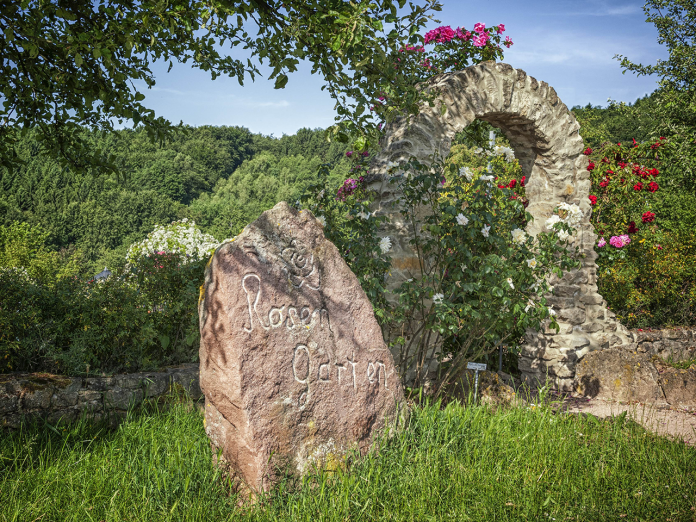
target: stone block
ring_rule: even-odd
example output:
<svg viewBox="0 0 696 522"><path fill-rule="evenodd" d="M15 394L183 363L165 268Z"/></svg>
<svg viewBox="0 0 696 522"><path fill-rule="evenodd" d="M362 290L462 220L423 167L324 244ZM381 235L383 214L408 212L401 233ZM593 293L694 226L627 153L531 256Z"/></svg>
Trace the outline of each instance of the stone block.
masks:
<svg viewBox="0 0 696 522"><path fill-rule="evenodd" d="M596 293L591 293L583 295L579 298L580 302L589 305L601 305L605 302L602 296Z"/></svg>
<svg viewBox="0 0 696 522"><path fill-rule="evenodd" d="M166 373L149 373L143 376L140 383L146 397L157 397L167 392L169 388L169 375Z"/></svg>
<svg viewBox="0 0 696 522"><path fill-rule="evenodd" d="M80 411L93 412L99 412L103 411L103 393L95 390L87 390L83 389L78 392L78 401L76 409Z"/></svg>
<svg viewBox="0 0 696 522"><path fill-rule="evenodd" d="M127 410L141 403L145 394L142 389L135 389L113 388L114 389L107 390L104 395L104 406L106 410L113 409Z"/></svg>
<svg viewBox="0 0 696 522"><path fill-rule="evenodd" d="M53 395L53 386L47 386L42 388L27 388L24 392L20 403L22 411L41 410L48 410L51 404L51 400Z"/></svg>
<svg viewBox="0 0 696 522"><path fill-rule="evenodd" d="M0 417L12 414L18 410L18 406L19 398L17 394L11 394L3 393L3 391L0 387Z"/></svg>
<svg viewBox="0 0 696 522"><path fill-rule="evenodd" d="M78 394L82 387L81 379L71 379L70 384L64 388L54 388L54 392L51 398L51 409L61 409L70 408L76 406L78 401Z"/></svg>
<svg viewBox="0 0 696 522"><path fill-rule="evenodd" d="M553 306L556 310L556 311L569 308L574 308L576 304L576 300L571 297L563 297L551 296L547 298L547 304Z"/></svg>
<svg viewBox="0 0 696 522"><path fill-rule="evenodd" d="M172 384L180 386L185 390L192 400L198 400L203 394L200 387L199 378L199 371L197 367L193 369L183 370L171 373Z"/></svg>
<svg viewBox="0 0 696 522"><path fill-rule="evenodd" d="M637 354L616 348L611 348L606 350L591 352L584 356L576 367L575 384L577 392L588 397L620 401L634 401L645 402L658 405L667 405L659 383L659 375L649 356L645 354Z"/></svg>
<svg viewBox="0 0 696 522"><path fill-rule="evenodd" d="M598 322L589 322L591 323L586 323L582 325L581 330L587 333L592 333L599 332L603 330L604 326L602 323Z"/></svg>
<svg viewBox="0 0 696 522"><path fill-rule="evenodd" d="M366 453L379 432L392 426L400 416L399 406L404 400L401 382L373 311L372 305L335 246L325 238L322 226L309 211L298 212L282 201L246 228L234 241L219 247L205 271L204 297L199 306L201 336L200 357L200 384L206 398L206 430L215 454L220 449L222 458L254 490L267 490L286 474L299 475L312 468L342 461L353 448Z"/></svg>
<svg viewBox="0 0 696 522"><path fill-rule="evenodd" d="M87 390L101 391L105 391L115 386L114 377L89 377L84 379L84 388Z"/></svg>
<svg viewBox="0 0 696 522"><path fill-rule="evenodd" d="M684 331L680 329L662 329L662 335L663 339L676 340L682 340L686 338Z"/></svg>
<svg viewBox="0 0 696 522"><path fill-rule="evenodd" d="M636 331L635 333L637 336L637 342L641 343L644 342L651 342L658 341L662 340L662 330L643 330L641 331Z"/></svg>
<svg viewBox="0 0 696 522"><path fill-rule="evenodd" d="M696 369L687 369L661 368L660 383L666 399L670 406L689 411L696 411Z"/></svg>
<svg viewBox="0 0 696 522"><path fill-rule="evenodd" d="M558 297L573 297L577 295L579 291L578 287L574 285L558 284L554 286L553 294Z"/></svg>
<svg viewBox="0 0 696 522"><path fill-rule="evenodd" d="M585 310L578 308L567 308L559 311L558 313L558 317L563 320L566 321L572 325L580 325L586 321L586 314Z"/></svg>

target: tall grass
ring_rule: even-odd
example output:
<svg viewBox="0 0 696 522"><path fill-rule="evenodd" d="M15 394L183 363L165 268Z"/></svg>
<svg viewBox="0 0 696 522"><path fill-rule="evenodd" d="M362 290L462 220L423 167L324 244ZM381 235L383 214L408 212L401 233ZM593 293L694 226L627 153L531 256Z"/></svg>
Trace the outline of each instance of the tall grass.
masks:
<svg viewBox="0 0 696 522"><path fill-rule="evenodd" d="M268 520L318 521L373 520L584 520L696 520L696 450L684 444L657 437L624 418L607 421L554 413L549 407L515 408L495 412L483 407L464 407L452 402L445 407L430 405L414 408L409 427L381 445L381 450L353 460L345 473L315 473L296 483L285 483L253 505L238 506L238 499L213 467L200 413L188 403L131 415L116 431L84 422L62 427L39 423L16 432L0 432L0 521L40 521Z"/></svg>

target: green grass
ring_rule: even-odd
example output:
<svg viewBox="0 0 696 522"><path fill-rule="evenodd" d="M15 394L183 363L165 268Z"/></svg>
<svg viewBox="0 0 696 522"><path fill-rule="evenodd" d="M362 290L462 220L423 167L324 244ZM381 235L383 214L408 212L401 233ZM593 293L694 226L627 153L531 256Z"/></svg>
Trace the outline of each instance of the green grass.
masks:
<svg viewBox="0 0 696 522"><path fill-rule="evenodd" d="M637 520L664 521L696 520L696 449L653 435L623 418L610 421L556 414L548 407L493 410L450 403L444 409L433 405L414 408L409 428L383 444L381 451L353 461L347 473L313 475L296 484L286 483L254 505L239 508L235 497L213 467L200 413L185 403L133 414L115 431L84 422L62 427L38 424L16 432L0 432L0 521L39 521L270 520L317 521L400 520L557 520Z"/></svg>

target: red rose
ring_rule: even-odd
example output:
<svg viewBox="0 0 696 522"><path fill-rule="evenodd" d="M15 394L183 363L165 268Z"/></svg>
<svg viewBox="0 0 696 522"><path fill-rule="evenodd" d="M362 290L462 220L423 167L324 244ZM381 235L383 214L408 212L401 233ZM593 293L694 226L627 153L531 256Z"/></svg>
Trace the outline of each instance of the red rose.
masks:
<svg viewBox="0 0 696 522"><path fill-rule="evenodd" d="M589 195L589 200L590 198L591 205L596 205L597 201L597 196L593 195Z"/></svg>
<svg viewBox="0 0 696 522"><path fill-rule="evenodd" d="M648 190L653 193L657 191L659 189L659 185L657 183L653 182L651 182L648 186Z"/></svg>
<svg viewBox="0 0 696 522"><path fill-rule="evenodd" d="M648 223L653 222L655 218L655 214L649 211L646 211L642 216L642 222L644 223Z"/></svg>
<svg viewBox="0 0 696 522"><path fill-rule="evenodd" d="M619 162L619 166L622 170L623 169L628 165L624 162Z"/></svg>
<svg viewBox="0 0 696 522"><path fill-rule="evenodd" d="M638 146L636 141L635 138L632 139L634 147L637 147Z"/></svg>
<svg viewBox="0 0 696 522"><path fill-rule="evenodd" d="M602 163L609 164L610 162L610 160L606 157L605 157L602 159Z"/></svg>
<svg viewBox="0 0 696 522"><path fill-rule="evenodd" d="M605 188L608 186L609 182L606 178L605 180L604 180L600 183L600 187Z"/></svg>
<svg viewBox="0 0 696 522"><path fill-rule="evenodd" d="M500 185L499 183L498 188L502 189L507 187L506 186L501 184Z"/></svg>
<svg viewBox="0 0 696 522"><path fill-rule="evenodd" d="M614 174L614 171L610 170L608 170L607 169L606 174Z"/></svg>
<svg viewBox="0 0 696 522"><path fill-rule="evenodd" d="M643 188L643 184L639 182L633 187L634 191L641 191Z"/></svg>
<svg viewBox="0 0 696 522"><path fill-rule="evenodd" d="M657 177L659 173L659 170L655 168L654 168L649 171L650 176Z"/></svg>
<svg viewBox="0 0 696 522"><path fill-rule="evenodd" d="M523 176L520 181L521 186L524 187L525 187L526 181L526 176Z"/></svg>
<svg viewBox="0 0 696 522"><path fill-rule="evenodd" d="M629 224L628 230L628 234L634 234L638 232L638 230L634 221L631 221Z"/></svg>
<svg viewBox="0 0 696 522"><path fill-rule="evenodd" d="M512 179L509 184L509 188L511 188L511 189L515 187L517 183L517 181L516 179Z"/></svg>
<svg viewBox="0 0 696 522"><path fill-rule="evenodd" d="M596 165L592 162L590 162L587 168L588 171L590 171L594 170L595 166Z"/></svg>
<svg viewBox="0 0 696 522"><path fill-rule="evenodd" d="M588 155L592 154L593 151L592 150L590 147L587 147L584 151L583 153L586 155Z"/></svg>

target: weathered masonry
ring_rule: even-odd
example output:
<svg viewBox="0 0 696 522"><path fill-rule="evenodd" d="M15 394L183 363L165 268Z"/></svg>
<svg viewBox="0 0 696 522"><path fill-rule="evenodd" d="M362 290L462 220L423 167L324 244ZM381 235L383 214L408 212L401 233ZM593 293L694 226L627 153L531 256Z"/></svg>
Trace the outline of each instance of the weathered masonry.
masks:
<svg viewBox="0 0 696 522"><path fill-rule="evenodd" d="M380 195L377 204L379 212L392 213L390 203L399 197L387 183L387 164L414 156L425 163L435 152L441 157L448 155L453 137L476 119L485 120L503 131L508 138L527 178L526 193L530 202L528 210L534 217L527 230L531 234L539 233L559 202L576 203L583 212L583 219L576 235L576 244L585 255L581 268L552 283L554 287L551 302L558 313L559 331L528 332L519 365L526 379L544 381L548 377L558 388L571 389L577 363L587 352L632 343L627 331L616 321L597 291L596 256L593 247L597 237L589 220L591 212L588 198L590 186L587 158L582 154L583 143L579 133L579 124L551 87L504 63L485 62L459 72L441 75L433 79L432 88L440 90L439 102L433 107L424 107L419 116L410 122L406 119L398 120L387 126L383 150L376 159L373 171L380 176L371 186ZM393 272L395 284L409 277L409 269L418 266L415 257L405 238L406 223L398 223L398 215L394 214L391 221L397 224L387 232L394 240Z"/></svg>

